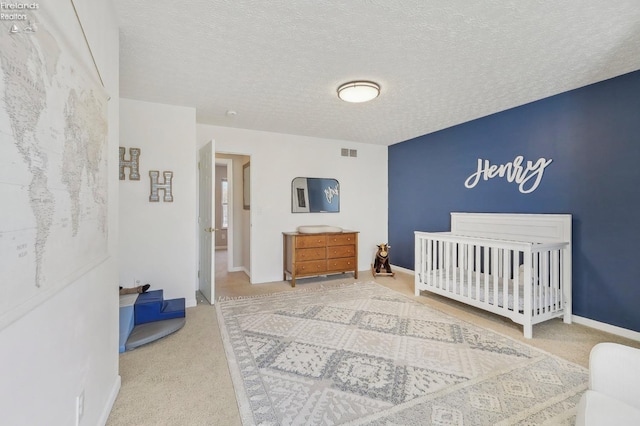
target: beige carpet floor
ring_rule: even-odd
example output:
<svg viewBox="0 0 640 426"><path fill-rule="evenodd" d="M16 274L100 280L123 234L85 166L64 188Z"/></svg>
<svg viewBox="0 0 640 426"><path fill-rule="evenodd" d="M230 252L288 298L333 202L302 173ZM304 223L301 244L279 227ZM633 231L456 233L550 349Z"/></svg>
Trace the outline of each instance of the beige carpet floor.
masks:
<svg viewBox="0 0 640 426"><path fill-rule="evenodd" d="M215 306L210 305L198 293L198 306L186 310L187 321L185 327L172 335L120 355L121 389L106 425L241 425L240 418L216 317ZM568 325L557 319L534 326L532 340L523 339L521 327L506 319L433 295L413 297L413 276L397 272L396 277L375 277L375 281L449 314L498 332L586 367L590 350L597 342L612 341L640 348L640 343L574 324ZM251 286L244 272L227 273L221 268L216 271L216 296L246 296L352 282L373 280L370 271L360 271L360 279L354 280L350 274L299 280L295 289L286 281Z"/></svg>

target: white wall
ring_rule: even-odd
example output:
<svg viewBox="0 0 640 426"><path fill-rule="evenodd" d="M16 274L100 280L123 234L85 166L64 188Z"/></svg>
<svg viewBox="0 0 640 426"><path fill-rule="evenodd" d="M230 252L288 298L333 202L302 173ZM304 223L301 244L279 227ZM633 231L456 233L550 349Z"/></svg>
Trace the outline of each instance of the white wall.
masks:
<svg viewBox="0 0 640 426"><path fill-rule="evenodd" d="M197 124L197 149L214 139L216 152L250 155L251 159L251 283L260 283L282 280L282 232L295 230L298 225L321 224L333 225L360 232L358 269L369 271L376 244L387 241L387 147L367 144ZM341 213L291 213L291 180L298 176L336 178L340 181L341 195ZM341 157L341 148L358 149L358 157ZM368 276L363 272L362 280Z"/></svg>
<svg viewBox="0 0 640 426"><path fill-rule="evenodd" d="M125 158L129 159L129 148L140 148L140 181L129 180L129 170L125 168L126 180L120 181L120 234L119 245L120 285L131 288L138 279L141 284L150 283L153 289L163 289L165 299L176 298L186 298L187 306L196 306L195 291L197 284L196 196L197 168L195 142L195 109L124 99L120 100L120 146L127 148ZM173 171L173 202L162 202L164 193L160 191L160 202L150 202L150 170L158 170L163 181L162 171Z"/></svg>
<svg viewBox="0 0 640 426"><path fill-rule="evenodd" d="M117 169L119 88L118 29L114 10L110 1L74 0L107 91L111 98L108 104L109 135L109 179L108 198L109 258L0 331L0 423L8 425L75 425L76 398L83 390L85 395L84 413L81 425L104 424L120 386L118 371L118 303L117 286L118 184ZM73 28L79 24L65 12L72 6L68 3L57 5L42 4L47 13L67 20L61 28ZM38 22L43 29L47 24L43 16ZM80 49L84 40L73 39ZM93 63L87 63L87 69L93 70Z"/></svg>

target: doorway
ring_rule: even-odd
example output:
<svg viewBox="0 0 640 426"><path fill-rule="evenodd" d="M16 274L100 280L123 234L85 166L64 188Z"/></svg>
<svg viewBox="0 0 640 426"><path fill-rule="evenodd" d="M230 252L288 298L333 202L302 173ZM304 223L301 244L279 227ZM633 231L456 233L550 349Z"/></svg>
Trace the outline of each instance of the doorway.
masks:
<svg viewBox="0 0 640 426"><path fill-rule="evenodd" d="M216 239L214 254L214 263L217 274L230 274L230 279L222 282L234 282L236 273L245 274L250 277L251 266L250 251L251 238L250 231L250 205L245 207L245 173L252 157L243 154L216 152L214 159L217 185L215 193L222 192L221 180L226 178L227 194L227 210L226 231L219 231L220 235ZM225 229L222 218L224 214L223 209L222 196L217 197L216 207L216 228Z"/></svg>
<svg viewBox="0 0 640 426"><path fill-rule="evenodd" d="M226 274L233 269L234 257L233 245L234 223L234 189L235 183L233 177L233 160L229 158L219 158L216 153L215 164L214 184L216 185L215 192L215 225L216 231L214 245L214 258L215 276L221 278L226 278Z"/></svg>
<svg viewBox="0 0 640 426"><path fill-rule="evenodd" d="M199 151L199 178L198 183L199 211L198 222L200 230L199 246L198 289L210 304L215 302L216 274L229 274L229 279L222 279L223 284L235 281L233 275L239 273L251 277L251 223L250 206L244 206L245 187L250 191L250 179L244 179L244 172L250 162L250 156L241 154L215 152L215 142L212 140ZM222 194L222 186L217 183L223 179L226 172L226 220L221 220L224 214L223 209L218 212L217 204L222 205L222 198L217 196ZM216 176L217 166L221 166L219 180ZM218 238L214 237L213 233L220 234ZM246 180L248 187L243 184ZM240 280L246 281L246 277Z"/></svg>

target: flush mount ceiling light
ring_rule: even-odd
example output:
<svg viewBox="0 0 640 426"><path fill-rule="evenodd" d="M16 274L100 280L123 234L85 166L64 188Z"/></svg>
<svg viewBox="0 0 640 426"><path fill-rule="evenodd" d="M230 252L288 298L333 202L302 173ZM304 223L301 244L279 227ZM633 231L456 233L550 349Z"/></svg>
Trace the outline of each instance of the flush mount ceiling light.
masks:
<svg viewBox="0 0 640 426"><path fill-rule="evenodd" d="M344 101L348 102L357 103L366 102L374 99L380 94L380 86L374 82L366 81L352 81L342 85L337 89L338 97Z"/></svg>

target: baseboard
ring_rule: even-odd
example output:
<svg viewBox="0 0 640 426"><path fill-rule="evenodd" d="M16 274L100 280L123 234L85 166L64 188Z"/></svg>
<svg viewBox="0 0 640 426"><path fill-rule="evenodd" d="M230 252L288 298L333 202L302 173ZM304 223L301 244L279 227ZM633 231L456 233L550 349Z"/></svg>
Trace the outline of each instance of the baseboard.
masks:
<svg viewBox="0 0 640 426"><path fill-rule="evenodd" d="M195 297L186 299L185 300L185 308L194 307L197 305L197 301Z"/></svg>
<svg viewBox="0 0 640 426"><path fill-rule="evenodd" d="M391 267L392 267L392 271L395 269L397 271L412 275L414 275L414 271L412 270L397 266L392 264Z"/></svg>
<svg viewBox="0 0 640 426"><path fill-rule="evenodd" d="M233 267L229 269L229 272L238 272L246 270L242 267Z"/></svg>
<svg viewBox="0 0 640 426"><path fill-rule="evenodd" d="M640 332L634 331L620 327L597 321L583 317L572 315L572 321L578 324L586 326L597 330L602 331L618 336L630 339L636 341L640 341ZM414 271L409 269L393 265L392 264L392 269L412 275L415 275Z"/></svg>
<svg viewBox="0 0 640 426"><path fill-rule="evenodd" d="M100 417L99 422L100 425L106 425L108 418L113 408L113 406L118 395L121 385L121 376L117 374L117 376L106 404Z"/></svg>
<svg viewBox="0 0 640 426"><path fill-rule="evenodd" d="M618 336L630 339L636 341L640 341L640 332L638 332L620 327L597 321L588 318L572 315L572 321L578 324L609 333Z"/></svg>
<svg viewBox="0 0 640 426"><path fill-rule="evenodd" d="M241 271L242 271L250 278L251 278L251 274L249 270L248 271L245 267L241 267L240 270Z"/></svg>

